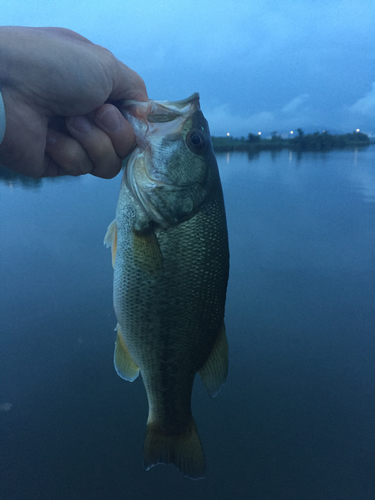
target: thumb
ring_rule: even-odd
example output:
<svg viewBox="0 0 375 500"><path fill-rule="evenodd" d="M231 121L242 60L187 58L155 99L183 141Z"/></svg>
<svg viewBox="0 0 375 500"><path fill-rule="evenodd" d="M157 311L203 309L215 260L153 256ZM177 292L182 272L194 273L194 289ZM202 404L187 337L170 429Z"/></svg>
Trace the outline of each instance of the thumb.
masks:
<svg viewBox="0 0 375 500"><path fill-rule="evenodd" d="M138 74L120 61L116 59L117 63L117 67L115 71L113 89L109 97L109 99L114 101L128 99L132 99L140 101L146 101L149 99L144 81Z"/></svg>

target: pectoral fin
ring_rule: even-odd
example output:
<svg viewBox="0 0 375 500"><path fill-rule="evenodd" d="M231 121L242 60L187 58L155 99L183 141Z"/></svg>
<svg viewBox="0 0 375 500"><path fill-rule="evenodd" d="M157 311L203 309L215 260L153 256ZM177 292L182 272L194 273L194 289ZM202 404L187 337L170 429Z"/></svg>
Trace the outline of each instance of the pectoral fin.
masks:
<svg viewBox="0 0 375 500"><path fill-rule="evenodd" d="M119 376L124 379L128 381L134 381L138 377L139 373L139 369L132 359L129 353L121 333L120 325L117 323L117 337L115 346L114 361L115 368Z"/></svg>
<svg viewBox="0 0 375 500"><path fill-rule="evenodd" d="M211 397L215 397L217 395L226 379L228 368L228 345L225 330L225 326L223 321L211 353L203 366L199 372L203 383Z"/></svg>
<svg viewBox="0 0 375 500"><path fill-rule="evenodd" d="M162 256L158 241L153 230L149 229L145 231L138 231L133 228L133 249L135 265L152 277L157 275L162 268Z"/></svg>
<svg viewBox="0 0 375 500"><path fill-rule="evenodd" d="M107 247L111 247L112 255L112 264L114 268L115 263L117 247L117 227L116 220L114 220L109 226L107 230L107 232L104 239L104 245Z"/></svg>

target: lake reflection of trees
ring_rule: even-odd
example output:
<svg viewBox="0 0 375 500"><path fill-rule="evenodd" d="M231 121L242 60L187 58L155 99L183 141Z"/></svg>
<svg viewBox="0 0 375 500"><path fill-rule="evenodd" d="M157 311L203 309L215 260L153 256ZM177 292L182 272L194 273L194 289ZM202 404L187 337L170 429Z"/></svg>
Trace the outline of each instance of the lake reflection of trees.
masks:
<svg viewBox="0 0 375 500"><path fill-rule="evenodd" d="M39 179L32 178L18 173L4 167L0 166L0 182L8 185L12 186L16 184L21 185L26 188L36 188L42 185L43 180L39 178Z"/></svg>
<svg viewBox="0 0 375 500"><path fill-rule="evenodd" d="M16 186L20 186L29 189L35 189L40 187L43 183L48 182L62 182L73 179L77 177L67 176L48 177L42 178L34 178L20 174L4 167L0 165L0 183L7 185L10 187Z"/></svg>

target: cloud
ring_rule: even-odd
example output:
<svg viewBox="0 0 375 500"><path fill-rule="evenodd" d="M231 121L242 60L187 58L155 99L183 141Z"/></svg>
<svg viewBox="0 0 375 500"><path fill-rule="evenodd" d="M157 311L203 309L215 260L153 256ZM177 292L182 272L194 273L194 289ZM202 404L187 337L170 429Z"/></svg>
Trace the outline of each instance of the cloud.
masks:
<svg viewBox="0 0 375 500"><path fill-rule="evenodd" d="M241 115L235 112L231 112L229 104L225 104L216 107L210 110L203 110L210 126L211 134L222 136L228 133L236 137L245 136L250 132L258 132L265 129L269 129L275 121L274 113L265 111L247 116Z"/></svg>
<svg viewBox="0 0 375 500"><path fill-rule="evenodd" d="M211 109L203 110L207 119L209 122L212 135L224 135L228 132L235 137L246 136L249 132L254 133L261 132L270 133L276 129L279 133L284 133L296 127L304 127L314 123L314 121L318 117L306 105L309 99L309 94L302 94L293 98L280 108L271 111L266 110L245 116L236 112L232 112L229 104L218 106Z"/></svg>
<svg viewBox="0 0 375 500"><path fill-rule="evenodd" d="M366 117L368 116L375 117L375 82L373 82L371 91L367 92L365 96L361 98L355 103L348 108L351 113L361 115Z"/></svg>
<svg viewBox="0 0 375 500"><path fill-rule="evenodd" d="M295 113L309 98L309 94L300 94L302 95L296 97L291 100L282 108L282 112L287 114L291 113Z"/></svg>

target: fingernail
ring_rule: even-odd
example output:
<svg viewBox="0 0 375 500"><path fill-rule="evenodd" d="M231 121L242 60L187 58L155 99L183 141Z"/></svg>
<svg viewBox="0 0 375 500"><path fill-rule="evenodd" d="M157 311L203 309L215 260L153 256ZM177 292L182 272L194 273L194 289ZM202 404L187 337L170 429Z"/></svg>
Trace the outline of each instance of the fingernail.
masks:
<svg viewBox="0 0 375 500"><path fill-rule="evenodd" d="M69 120L69 125L77 131L82 134L86 134L91 131L92 127L92 122L85 116L76 116L74 117L70 117Z"/></svg>
<svg viewBox="0 0 375 500"><path fill-rule="evenodd" d="M123 124L121 115L117 108L113 107L109 107L103 112L101 116L97 117L97 120L103 128L110 132L116 132L122 129Z"/></svg>

